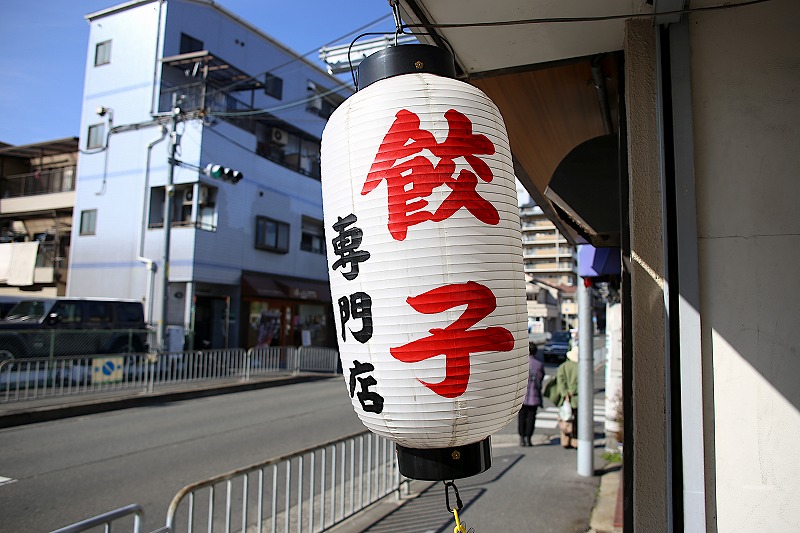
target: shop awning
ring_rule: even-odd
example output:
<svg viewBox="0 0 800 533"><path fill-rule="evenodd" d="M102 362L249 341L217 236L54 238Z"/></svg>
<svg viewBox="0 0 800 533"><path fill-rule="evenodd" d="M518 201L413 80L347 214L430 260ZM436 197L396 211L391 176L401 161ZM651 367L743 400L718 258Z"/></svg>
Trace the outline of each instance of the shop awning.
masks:
<svg viewBox="0 0 800 533"><path fill-rule="evenodd" d="M267 298L280 298L327 302L331 301L330 289L327 282L252 272L242 273L241 287L243 296Z"/></svg>
<svg viewBox="0 0 800 533"><path fill-rule="evenodd" d="M282 298L286 297L285 292L268 276L256 274L250 274L242 273L241 288L243 295L250 296L255 296L269 298Z"/></svg>
<svg viewBox="0 0 800 533"><path fill-rule="evenodd" d="M609 275L618 277L621 273L621 257L619 248L596 248L590 245L583 245L578 247L578 274L582 277L599 277Z"/></svg>

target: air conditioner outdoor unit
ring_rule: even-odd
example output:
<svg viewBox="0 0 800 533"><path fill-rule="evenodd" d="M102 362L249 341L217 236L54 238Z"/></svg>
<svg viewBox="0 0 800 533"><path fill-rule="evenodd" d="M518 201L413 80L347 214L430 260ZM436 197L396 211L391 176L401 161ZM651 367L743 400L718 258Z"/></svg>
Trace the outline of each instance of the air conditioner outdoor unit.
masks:
<svg viewBox="0 0 800 533"><path fill-rule="evenodd" d="M271 135L271 142L278 145L285 146L288 142L288 136L287 132L281 129L277 128L273 128Z"/></svg>
<svg viewBox="0 0 800 533"><path fill-rule="evenodd" d="M194 193L193 188L188 188L183 192L183 196L182 201L183 205L192 205L193 201Z"/></svg>

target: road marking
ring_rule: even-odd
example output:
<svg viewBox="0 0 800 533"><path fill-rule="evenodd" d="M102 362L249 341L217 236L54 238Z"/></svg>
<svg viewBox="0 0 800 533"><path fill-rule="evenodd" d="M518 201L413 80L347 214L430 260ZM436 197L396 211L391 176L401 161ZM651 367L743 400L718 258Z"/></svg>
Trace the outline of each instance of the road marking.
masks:
<svg viewBox="0 0 800 533"><path fill-rule="evenodd" d="M13 483L17 481L16 479L9 478L1 476L0 477L0 486Z"/></svg>
<svg viewBox="0 0 800 533"><path fill-rule="evenodd" d="M558 408L554 407L547 407L537 411L535 430L544 429L556 429L558 426ZM595 402L594 407L593 419L595 423L605 423L605 408L604 404Z"/></svg>

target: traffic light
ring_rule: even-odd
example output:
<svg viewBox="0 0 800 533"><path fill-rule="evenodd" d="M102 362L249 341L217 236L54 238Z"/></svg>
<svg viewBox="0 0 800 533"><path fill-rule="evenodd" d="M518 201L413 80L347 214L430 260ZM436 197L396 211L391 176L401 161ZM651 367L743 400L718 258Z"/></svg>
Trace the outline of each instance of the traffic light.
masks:
<svg viewBox="0 0 800 533"><path fill-rule="evenodd" d="M243 177L243 175L240 171L236 170L216 164L208 164L205 169L204 173L210 177L230 182L234 184L238 183Z"/></svg>

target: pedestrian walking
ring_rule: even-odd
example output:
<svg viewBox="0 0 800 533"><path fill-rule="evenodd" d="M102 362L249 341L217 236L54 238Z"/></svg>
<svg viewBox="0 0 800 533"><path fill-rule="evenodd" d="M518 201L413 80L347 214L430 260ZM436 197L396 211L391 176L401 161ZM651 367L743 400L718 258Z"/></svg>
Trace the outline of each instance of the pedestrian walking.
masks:
<svg viewBox="0 0 800 533"><path fill-rule="evenodd" d="M526 395L518 415L518 432L520 436L520 446L532 446L531 440L535 427L536 414L539 407L543 404L542 391L542 383L544 376L544 369L543 364L538 354L538 350L536 345L532 345L529 355L529 368Z"/></svg>
<svg viewBox="0 0 800 533"><path fill-rule="evenodd" d="M562 447L567 448L577 448L578 388L578 346L574 345L567 353L567 358L558 368L556 373L555 384L558 395L560 440Z"/></svg>

